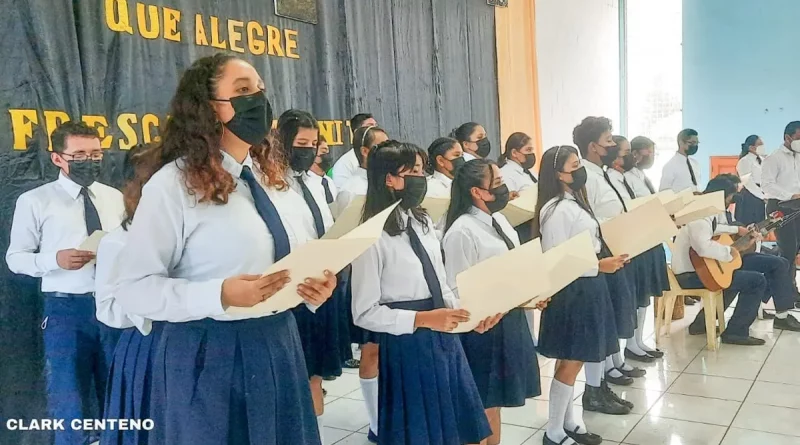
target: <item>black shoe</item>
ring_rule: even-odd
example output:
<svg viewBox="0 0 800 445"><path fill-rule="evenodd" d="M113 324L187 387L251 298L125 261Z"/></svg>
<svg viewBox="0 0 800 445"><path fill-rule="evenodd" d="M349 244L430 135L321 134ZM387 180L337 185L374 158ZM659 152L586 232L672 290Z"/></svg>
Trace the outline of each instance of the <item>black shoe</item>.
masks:
<svg viewBox="0 0 800 445"><path fill-rule="evenodd" d="M582 398L583 408L587 411L599 412L611 415L625 415L630 413L630 408L615 401L615 400L608 396L604 389L600 387L593 387L587 384L586 385Z"/></svg>
<svg viewBox="0 0 800 445"><path fill-rule="evenodd" d="M325 381L332 381L336 380L337 377L335 376L326 376L321 378Z"/></svg>
<svg viewBox="0 0 800 445"><path fill-rule="evenodd" d="M634 404L631 402L621 398L615 393L611 389L608 385L606 381L602 381L601 387L606 393L606 395L614 401L632 410L634 408Z"/></svg>
<svg viewBox="0 0 800 445"><path fill-rule="evenodd" d="M556 442L552 440L547 437L546 432L543 438L543 445L560 445L565 444L565 442L571 438L569 435L563 439L559 442Z"/></svg>
<svg viewBox="0 0 800 445"><path fill-rule="evenodd" d="M606 373L605 377L605 381L609 382L609 383L621 386L628 386L633 384L633 378L624 374L622 371L616 368L611 369L616 370L622 374L620 377L615 377L611 375L610 371Z"/></svg>
<svg viewBox="0 0 800 445"><path fill-rule="evenodd" d="M664 354L664 352L658 349L652 350L644 349L643 347L643 349L647 354L648 355L653 357L657 359L663 358Z"/></svg>
<svg viewBox="0 0 800 445"><path fill-rule="evenodd" d="M565 429L566 434L572 439L579 444L584 445L600 445L603 440L601 436L591 433L587 431L587 433L578 433L578 427L576 427L575 431L569 431Z"/></svg>
<svg viewBox="0 0 800 445"><path fill-rule="evenodd" d="M758 346L766 344L765 340L757 338L751 336L747 336L725 335L723 334L721 338L722 343L738 345L749 346Z"/></svg>
<svg viewBox="0 0 800 445"><path fill-rule="evenodd" d="M633 367L633 369L629 371L619 368L617 368L622 374L628 377L635 378L640 378L645 376L647 372L643 369L635 367Z"/></svg>
<svg viewBox="0 0 800 445"><path fill-rule="evenodd" d="M684 296L684 304L687 306L691 306L696 304L695 300L688 296Z"/></svg>
<svg viewBox="0 0 800 445"><path fill-rule="evenodd" d="M645 363L652 363L656 358L648 354L642 355L637 354L630 350L626 348L624 354L625 358Z"/></svg>
<svg viewBox="0 0 800 445"><path fill-rule="evenodd" d="M775 314L765 311L763 311L762 314L762 319L767 320L775 319Z"/></svg>
<svg viewBox="0 0 800 445"><path fill-rule="evenodd" d="M785 318L781 319L777 318L773 321L773 329L800 332L800 321L799 321L791 315L787 314Z"/></svg>
<svg viewBox="0 0 800 445"><path fill-rule="evenodd" d="M690 324L689 329L689 334L692 335L705 335L706 333L705 323L704 322L699 326L701 327L696 327L694 323ZM717 325L716 330L717 335L719 335L719 328Z"/></svg>
<svg viewBox="0 0 800 445"><path fill-rule="evenodd" d="M324 387L322 390L323 397L326 397L328 392L327 391Z"/></svg>
<svg viewBox="0 0 800 445"><path fill-rule="evenodd" d="M377 444L378 442L378 437L371 429L369 430L368 431L368 440L369 442Z"/></svg>
<svg viewBox="0 0 800 445"><path fill-rule="evenodd" d="M350 369L358 369L360 366L360 360L356 359L349 359L344 362L344 367Z"/></svg>

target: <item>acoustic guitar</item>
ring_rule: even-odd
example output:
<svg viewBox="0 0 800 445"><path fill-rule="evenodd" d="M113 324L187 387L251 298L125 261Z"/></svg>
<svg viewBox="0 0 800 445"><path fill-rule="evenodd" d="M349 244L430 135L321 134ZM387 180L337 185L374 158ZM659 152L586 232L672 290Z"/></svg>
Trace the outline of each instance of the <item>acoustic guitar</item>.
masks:
<svg viewBox="0 0 800 445"><path fill-rule="evenodd" d="M690 259L700 280L706 289L713 291L719 291L730 287L733 277L733 273L742 266L741 256L735 256L731 262L723 262L713 259L701 257L694 249L690 248ZM741 253L747 253L755 242L755 235L760 233L762 237L782 224L785 216L779 211L773 213L765 220L754 225L749 233L736 239L727 233L712 238L717 242L736 250Z"/></svg>

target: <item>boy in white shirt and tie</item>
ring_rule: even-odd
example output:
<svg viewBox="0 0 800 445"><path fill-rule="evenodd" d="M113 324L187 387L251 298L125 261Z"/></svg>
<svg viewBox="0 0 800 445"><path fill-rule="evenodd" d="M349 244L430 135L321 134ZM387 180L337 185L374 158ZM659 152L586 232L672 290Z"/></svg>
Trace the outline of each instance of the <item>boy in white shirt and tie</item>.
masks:
<svg viewBox="0 0 800 445"><path fill-rule="evenodd" d="M701 179L700 171L698 162L690 157L697 153L699 144L698 134L696 130L690 129L684 129L677 135L678 150L674 156L667 162L663 168L659 191L672 190L677 193L689 188L691 188L694 192L699 193L700 189L698 185Z"/></svg>

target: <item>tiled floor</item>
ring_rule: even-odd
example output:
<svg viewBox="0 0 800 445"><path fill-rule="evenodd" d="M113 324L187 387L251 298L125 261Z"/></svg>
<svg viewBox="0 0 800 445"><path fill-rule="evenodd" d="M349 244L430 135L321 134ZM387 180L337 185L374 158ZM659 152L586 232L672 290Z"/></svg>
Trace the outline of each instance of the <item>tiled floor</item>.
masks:
<svg viewBox="0 0 800 445"><path fill-rule="evenodd" d="M603 436L605 444L658 445L800 445L800 333L772 331L772 321L757 321L752 327L752 334L767 340L767 345L759 347L744 347L723 345L715 352L705 350L705 336L689 336L685 328L700 307L688 307L686 319L672 323L672 336L663 338L664 359L651 364L636 364L648 371L645 378L637 379L631 387L615 387L616 392L636 405L632 413L625 416L611 416L585 412L584 418L590 430ZM325 443L341 445L369 445L366 436L368 420L360 391L357 370L349 370L335 381L325 383L328 393L323 421ZM503 410L502 445L541 445L548 412L547 396L552 378L554 361L540 357L543 396L531 400L523 407ZM580 409L580 396L583 392L584 376L582 372L576 385L576 409ZM652 336L652 322L648 328Z"/></svg>

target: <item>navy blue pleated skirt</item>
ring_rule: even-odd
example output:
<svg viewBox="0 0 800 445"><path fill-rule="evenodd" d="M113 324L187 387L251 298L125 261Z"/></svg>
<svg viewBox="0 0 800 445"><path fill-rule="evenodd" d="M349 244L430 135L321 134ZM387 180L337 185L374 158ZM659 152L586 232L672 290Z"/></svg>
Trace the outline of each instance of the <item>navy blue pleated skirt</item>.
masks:
<svg viewBox="0 0 800 445"><path fill-rule="evenodd" d="M163 326L162 322L153 322L151 332L145 337L137 328L128 328L122 331L115 350L109 373L105 404L105 417L111 419L129 419L144 420L150 418L150 400L152 380L152 364ZM148 445L149 430L112 430L101 431L101 445Z"/></svg>
<svg viewBox="0 0 800 445"><path fill-rule="evenodd" d="M426 329L418 329L412 334L400 335L380 334L379 377L379 445L459 445L479 442L489 436L491 432L480 397L461 344L457 335L437 332ZM424 311L433 309L432 299L390 304L390 307L409 310Z"/></svg>
<svg viewBox="0 0 800 445"><path fill-rule="evenodd" d="M637 308L637 299L636 274L638 269L637 262L640 256L632 259L632 261L623 268L612 274L605 274L608 289L612 305L615 318L614 319L618 338L625 339L633 337L637 322L636 314Z"/></svg>
<svg viewBox="0 0 800 445"><path fill-rule="evenodd" d="M740 194L740 200L736 203L734 216L737 221L746 225L748 225L760 222L766 219L766 203L751 193L748 189L744 188Z"/></svg>
<svg viewBox="0 0 800 445"><path fill-rule="evenodd" d="M462 345L484 407L487 408L524 406L526 398L532 398L541 394L539 367L535 349L523 308L515 308L506 314L496 326L482 334L472 332L461 335Z"/></svg>
<svg viewBox="0 0 800 445"><path fill-rule="evenodd" d="M208 319L182 323L166 323L154 358L151 412L155 427L150 436L150 445L319 445L320 441L301 344L293 314L287 311L276 315L260 318L225 322Z"/></svg>
<svg viewBox="0 0 800 445"><path fill-rule="evenodd" d="M619 351L619 344L614 312L605 275L601 273L595 277L581 277L554 295L546 309L542 312L537 349L540 354L550 358L588 362L600 362L610 355Z"/></svg>
<svg viewBox="0 0 800 445"><path fill-rule="evenodd" d="M648 307L650 304L650 297L659 297L670 288L669 283L667 270L666 253L663 246L659 245L639 256L646 259L641 265L641 269L637 275L638 290L637 307Z"/></svg>
<svg viewBox="0 0 800 445"><path fill-rule="evenodd" d="M350 342L360 345L369 344L367 343L379 344L379 334L362 328L355 325L352 313L352 290L350 286L350 277L351 267L349 266L341 272L342 281L346 281L345 292L345 297L347 310L348 322L350 334Z"/></svg>
<svg viewBox="0 0 800 445"><path fill-rule="evenodd" d="M341 282L341 276L332 297L328 300L313 313L303 304L292 309L297 325L303 349L308 376L318 376L325 377L340 376L342 372L342 364L352 358L352 352L348 314L350 308L346 299L346 290L350 288L348 282Z"/></svg>

